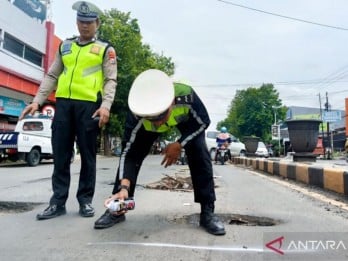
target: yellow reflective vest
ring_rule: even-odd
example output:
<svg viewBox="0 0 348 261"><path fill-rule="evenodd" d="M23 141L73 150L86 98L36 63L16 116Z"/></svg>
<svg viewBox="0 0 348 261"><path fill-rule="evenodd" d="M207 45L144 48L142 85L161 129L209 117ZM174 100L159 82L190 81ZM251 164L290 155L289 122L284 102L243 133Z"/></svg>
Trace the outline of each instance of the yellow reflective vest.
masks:
<svg viewBox="0 0 348 261"><path fill-rule="evenodd" d="M108 44L104 42L97 40L85 45L78 45L75 39L67 39L60 45L60 51L64 67L63 73L59 76L56 93L56 98L65 98L97 102L98 94L103 92L104 78L102 67L104 54Z"/></svg>
<svg viewBox="0 0 348 261"><path fill-rule="evenodd" d="M188 119L189 117L188 113L189 115L190 108L184 105L180 104L181 105L174 105L172 109L171 113L166 123L159 126L154 125L151 121L144 119L143 124L145 130L155 132L161 133L165 132L169 130L174 126L178 125L179 123L184 121Z"/></svg>

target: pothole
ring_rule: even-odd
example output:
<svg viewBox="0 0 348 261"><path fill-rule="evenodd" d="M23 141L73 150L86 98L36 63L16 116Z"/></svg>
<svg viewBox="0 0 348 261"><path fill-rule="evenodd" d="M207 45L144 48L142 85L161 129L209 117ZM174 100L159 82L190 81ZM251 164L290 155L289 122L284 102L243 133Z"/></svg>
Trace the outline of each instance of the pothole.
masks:
<svg viewBox="0 0 348 261"><path fill-rule="evenodd" d="M255 226L274 226L279 224L282 223L281 220L273 219L268 217L256 216L247 215L235 214L230 214L216 213L216 217L217 215L221 221L225 224L232 225ZM189 224L199 224L200 215L198 214L191 214L193 215L188 215L181 217L176 217L169 221L180 224L186 223Z"/></svg>
<svg viewBox="0 0 348 261"><path fill-rule="evenodd" d="M0 213L18 213L27 212L33 210L35 206L40 205L41 205L41 203L23 202L14 202L4 201L0 201Z"/></svg>

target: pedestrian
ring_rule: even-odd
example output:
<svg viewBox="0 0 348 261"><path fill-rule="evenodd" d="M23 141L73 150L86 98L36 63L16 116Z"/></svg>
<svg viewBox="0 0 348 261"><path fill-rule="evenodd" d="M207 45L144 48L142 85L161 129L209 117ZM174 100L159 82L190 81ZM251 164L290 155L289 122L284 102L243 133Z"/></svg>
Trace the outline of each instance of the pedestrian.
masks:
<svg viewBox="0 0 348 261"><path fill-rule="evenodd" d="M173 82L164 72L154 69L150 69L140 74L133 83L129 93L128 104L131 112L127 116L122 144L122 152L111 197L104 201L105 208L113 200L123 200L134 196L137 178L143 161L151 149L152 145L160 135L175 127L180 131L181 136L177 141L166 146L163 152L164 157L161 163L165 167L175 164L180 155L181 148L185 148L194 190L194 201L201 204L200 225L210 233L216 235L225 235L225 230L223 224L214 213L214 204L216 199L211 158L205 142L205 129L210 125L210 118L204 105L193 89L189 85ZM112 212L107 209L103 215L96 221L94 227L98 229L107 228L125 220L126 211Z"/></svg>
<svg viewBox="0 0 348 261"><path fill-rule="evenodd" d="M79 214L83 217L92 217L95 211L91 204L95 192L96 174L96 144L99 128L106 124L109 119L110 110L116 90L116 80L117 70L115 49L108 43L97 38L96 34L100 24L99 17L102 11L93 4L86 1L79 1L73 4L72 8L77 11L77 25L79 36L64 40L60 45L54 61L47 74L44 78L35 97L30 105L26 106L19 119L23 119L25 115L35 113L55 88L56 107L52 123L52 146L54 158L54 168L52 176L52 184L53 194L46 209L37 215L38 220L50 219L66 213L65 204L68 198L70 183L70 165L75 139L78 146L81 158L81 165L78 189L76 195L79 205Z"/></svg>

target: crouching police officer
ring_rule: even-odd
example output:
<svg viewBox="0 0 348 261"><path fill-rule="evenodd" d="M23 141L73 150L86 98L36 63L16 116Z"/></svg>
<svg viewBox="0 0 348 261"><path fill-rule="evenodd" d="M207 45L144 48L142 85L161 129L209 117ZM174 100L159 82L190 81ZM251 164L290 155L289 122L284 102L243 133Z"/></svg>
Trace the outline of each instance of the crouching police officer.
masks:
<svg viewBox="0 0 348 261"><path fill-rule="evenodd" d="M225 229L223 224L214 213L214 203L216 199L214 187L213 175L211 159L205 141L205 130L210 123L209 115L203 103L190 86L178 83L173 83L169 77L162 71L151 69L140 74L135 80L129 92L128 104L131 111L127 117L124 136L122 143L122 153L111 198L106 199L103 205L107 206L110 201L117 199L123 200L134 195L137 177L144 159L149 152L153 143L158 138L160 134L168 131L175 125L181 133L181 137L174 143L168 145L164 150L164 157L161 163L165 167L175 164L183 147L186 152L194 190L194 200L201 204L200 225L213 235L225 235ZM125 220L125 212L111 212L107 210L95 223L95 228L100 229L110 227Z"/></svg>

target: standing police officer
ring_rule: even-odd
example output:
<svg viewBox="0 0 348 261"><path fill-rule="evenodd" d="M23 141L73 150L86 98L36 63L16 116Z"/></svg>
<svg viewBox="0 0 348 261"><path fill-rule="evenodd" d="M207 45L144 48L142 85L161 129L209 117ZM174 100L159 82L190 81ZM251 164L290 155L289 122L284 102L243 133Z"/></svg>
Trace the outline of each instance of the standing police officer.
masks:
<svg viewBox="0 0 348 261"><path fill-rule="evenodd" d="M205 129L210 125L210 118L204 105L190 86L173 82L163 71L151 69L140 74L135 80L129 92L128 104L131 111L127 117L120 161L112 196L103 203L106 207L110 201L117 199L123 200L134 195L137 178L143 161L160 134L168 131L176 126L182 135L177 142L168 145L164 150L164 157L161 164L166 167L176 163L183 147L186 153L194 190L194 200L201 204L200 225L210 233L216 235L225 235L225 229L223 224L214 213L214 201L216 200L211 159L205 141ZM125 212L111 212L107 210L95 223L95 229L107 228L125 220Z"/></svg>
<svg viewBox="0 0 348 261"><path fill-rule="evenodd" d="M54 169L52 177L52 183L53 193L48 206L43 212L37 215L38 220L50 219L66 213L65 203L68 198L70 183L70 161L74 146L75 138L81 155L81 168L78 188L76 196L80 206L79 212L82 217L93 217L94 209L91 204L94 195L96 179L96 142L100 127L106 124L109 119L109 111L113 102L116 89L116 78L117 74L116 55L114 48L106 42L96 38L96 33L100 23L99 17L101 10L93 4L85 1L78 1L72 7L77 13L77 26L80 35L66 40L61 43L54 61L47 74L44 78L32 103L24 109L20 118L21 120L27 113L34 114L48 97L51 92L56 88L56 108L52 124L52 143L54 158Z"/></svg>

